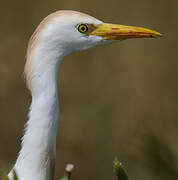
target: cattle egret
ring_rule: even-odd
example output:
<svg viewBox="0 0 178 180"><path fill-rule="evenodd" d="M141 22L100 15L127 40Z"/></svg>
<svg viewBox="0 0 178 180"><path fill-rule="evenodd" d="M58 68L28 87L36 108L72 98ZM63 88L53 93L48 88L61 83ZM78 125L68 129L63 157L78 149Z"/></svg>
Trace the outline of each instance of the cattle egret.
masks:
<svg viewBox="0 0 178 180"><path fill-rule="evenodd" d="M20 153L13 168L16 172L19 180L53 180L55 170L56 148L56 138L58 126L59 111L58 98L58 89L57 84L59 67L65 56L76 51L84 50L92 47L126 39L135 38L147 38L151 37L156 38L162 36L160 33L149 29L138 27L104 23L97 19L86 14L79 12L67 10L58 11L51 14L44 19L37 28L31 37L28 45L25 69L25 75L28 87L32 96L32 100L29 112L28 120L25 127L25 132L22 141ZM12 180L12 170L8 176Z"/></svg>

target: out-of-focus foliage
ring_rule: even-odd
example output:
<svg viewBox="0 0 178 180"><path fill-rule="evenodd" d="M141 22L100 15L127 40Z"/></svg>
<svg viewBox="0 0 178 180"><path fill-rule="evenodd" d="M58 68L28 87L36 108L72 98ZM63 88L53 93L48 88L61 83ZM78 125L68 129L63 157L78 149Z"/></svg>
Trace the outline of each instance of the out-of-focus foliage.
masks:
<svg viewBox="0 0 178 180"><path fill-rule="evenodd" d="M62 180L71 180L72 173L74 169L74 165L72 164L67 164L65 169L65 173L63 177L59 179Z"/></svg>
<svg viewBox="0 0 178 180"><path fill-rule="evenodd" d="M110 163L116 155L126 167L130 179L139 180L167 180L178 179L178 108L178 62L177 58L178 42L178 22L177 0L121 0L92 0L88 1L78 0L73 1L55 0L32 0L28 1L20 0L1 1L0 12L1 21L0 36L0 152L0 174L9 171L13 165L20 149L20 141L26 120L31 98L23 79L23 69L25 62L25 56L28 39L43 17L56 10L65 9L72 9L88 13L106 22L142 26L156 30L165 35L161 39L139 39L122 41L116 44L108 45L73 54L65 58L59 73L59 94L60 109L59 132L57 140L57 148L56 177L60 176L63 172L66 162L72 162L77 167L72 176L72 180L79 179L89 180L94 179L108 180L113 176Z"/></svg>
<svg viewBox="0 0 178 180"><path fill-rule="evenodd" d="M2 180L9 180L8 176L4 176L3 178L2 176Z"/></svg>
<svg viewBox="0 0 178 180"><path fill-rule="evenodd" d="M117 157L114 161L114 162L113 166L114 172L118 180L128 180L128 178L123 167L119 161L118 162ZM65 169L65 173L63 177L59 179L62 180L71 180L71 176L74 168L74 165L72 164L67 164ZM13 170L13 180L18 180L18 178L15 170ZM8 176L3 176L1 180L9 180Z"/></svg>
<svg viewBox="0 0 178 180"><path fill-rule="evenodd" d="M18 180L17 175L15 170L13 170L13 180ZM2 176L2 180L9 180L8 176L4 176L3 178Z"/></svg>
<svg viewBox="0 0 178 180"><path fill-rule="evenodd" d="M115 175L116 175L117 179L118 180L128 180L128 177L122 164L121 165L121 161L120 163L117 158L114 160L114 162L113 167Z"/></svg>

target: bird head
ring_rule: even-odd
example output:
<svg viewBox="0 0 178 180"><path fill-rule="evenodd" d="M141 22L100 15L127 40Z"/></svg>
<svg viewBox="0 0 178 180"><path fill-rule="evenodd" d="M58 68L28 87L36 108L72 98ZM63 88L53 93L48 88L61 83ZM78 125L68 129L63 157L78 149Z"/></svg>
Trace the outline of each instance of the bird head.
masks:
<svg viewBox="0 0 178 180"><path fill-rule="evenodd" d="M114 24L103 23L103 22L93 17L86 14L74 11L58 11L53 13L43 20L38 28L34 34L37 35L40 30L39 40L43 42L44 46L49 47L56 51L59 48L65 50L66 54L76 51L90 48L94 46L108 43L121 40L133 38L150 38L150 37L154 38L162 36L161 34L155 31L148 29L140 27L131 26L127 26ZM32 40L33 38L35 36L32 36Z"/></svg>
<svg viewBox="0 0 178 180"><path fill-rule="evenodd" d="M27 81L30 90L31 82L34 78L41 77L42 74L47 74L45 73L54 67L58 68L57 67L62 61L63 57L73 52L90 48L95 46L109 43L131 38L147 38L152 37L154 38L162 36L161 34L155 31L144 28L131 26L127 26L114 24L103 23L103 22L93 17L86 14L74 11L64 10L66 11L58 11L53 13L49 15L42 21L33 34L30 39L28 46L27 55L27 59L25 67L25 74Z"/></svg>

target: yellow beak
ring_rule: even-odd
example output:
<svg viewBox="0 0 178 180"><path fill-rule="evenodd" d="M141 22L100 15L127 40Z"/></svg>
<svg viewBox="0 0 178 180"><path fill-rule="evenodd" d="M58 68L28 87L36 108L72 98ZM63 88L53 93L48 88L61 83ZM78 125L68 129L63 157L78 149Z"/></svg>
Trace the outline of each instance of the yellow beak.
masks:
<svg viewBox="0 0 178 180"><path fill-rule="evenodd" d="M104 23L102 24L97 26L89 35L94 35L103 37L103 39L110 40L117 40L133 38L148 38L150 37L155 38L160 37L163 35L155 31L148 29L140 27L130 26L121 25L113 24L108 24Z"/></svg>

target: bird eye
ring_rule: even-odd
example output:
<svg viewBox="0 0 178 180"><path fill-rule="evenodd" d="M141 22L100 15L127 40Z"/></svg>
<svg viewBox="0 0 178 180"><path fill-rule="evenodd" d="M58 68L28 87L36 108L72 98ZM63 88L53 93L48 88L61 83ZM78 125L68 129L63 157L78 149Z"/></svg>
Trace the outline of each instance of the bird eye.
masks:
<svg viewBox="0 0 178 180"><path fill-rule="evenodd" d="M82 24L78 25L78 31L82 33L84 33L88 31L88 25L86 24Z"/></svg>

